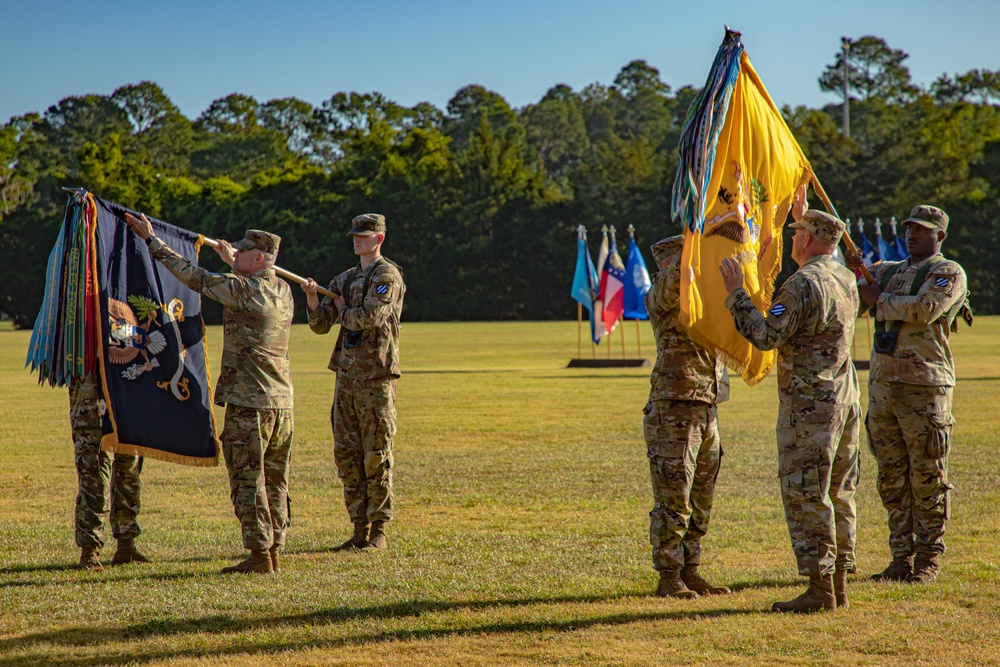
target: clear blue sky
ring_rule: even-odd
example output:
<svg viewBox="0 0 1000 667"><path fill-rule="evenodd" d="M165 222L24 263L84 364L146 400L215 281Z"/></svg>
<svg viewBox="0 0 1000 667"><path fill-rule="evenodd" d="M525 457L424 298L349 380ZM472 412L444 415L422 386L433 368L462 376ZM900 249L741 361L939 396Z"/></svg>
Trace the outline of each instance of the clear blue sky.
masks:
<svg viewBox="0 0 1000 667"><path fill-rule="evenodd" d="M90 93L109 94L121 84L155 80L187 117L197 117L213 100L238 91L263 101L295 95L317 106L338 91L377 91L404 105L426 100L442 108L460 87L475 82L502 94L513 107L536 102L552 84L565 83L577 90L592 82L611 83L619 70L632 59L646 59L672 87L703 84L726 24L743 32L748 53L777 104L821 106L837 99L819 91L817 79L838 51L841 36L877 35L911 55L907 62L916 83L927 87L940 73L961 73L973 68L1000 69L996 32L1000 17L1000 0L851 0L817 3L776 0L710 1L597 0L395 1L344 2L311 0L276 2L206 0L166 2L105 0L87 3L45 0L1 0L3 64L0 68L0 122L29 111L42 111L66 96Z"/></svg>

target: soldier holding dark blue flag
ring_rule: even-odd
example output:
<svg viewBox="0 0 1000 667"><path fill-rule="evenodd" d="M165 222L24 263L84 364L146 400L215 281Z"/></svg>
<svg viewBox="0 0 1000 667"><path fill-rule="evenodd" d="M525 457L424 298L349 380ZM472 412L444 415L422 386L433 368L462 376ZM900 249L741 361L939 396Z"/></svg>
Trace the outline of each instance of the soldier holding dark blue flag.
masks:
<svg viewBox="0 0 1000 667"><path fill-rule="evenodd" d="M396 380L400 376L399 351L400 316L406 288L399 267L380 254L387 230L384 215L370 213L354 217L349 234L360 263L336 277L328 287L338 297L318 300L316 282L310 278L302 287L307 296L310 329L319 334L326 334L335 322L341 325L328 368L337 373L331 418L334 440L334 457L344 488L345 505L354 527L353 535L334 550L358 549L373 551L387 549L385 526L393 517L393 494L392 489L393 443L396 430Z"/></svg>
<svg viewBox="0 0 1000 667"><path fill-rule="evenodd" d="M195 266L156 237L147 216L126 215L127 223L138 236L145 240L153 257L191 289L224 304L224 345L221 371L215 394L215 403L226 407L225 425L221 438L229 477L234 510L241 523L244 546L251 555L239 564L222 569L223 573L268 573L280 569L279 556L289 521L288 474L293 432L293 392L289 368L288 341L294 306L289 285L277 276L274 267L281 237L261 230L247 230L245 238L232 244L219 240L216 250L225 263L235 269L233 273L217 274Z"/></svg>
<svg viewBox="0 0 1000 667"><path fill-rule="evenodd" d="M69 385L70 418L74 448L74 456L79 485L75 513L75 540L81 549L80 568L95 571L105 570L98 557L104 542L103 520L108 513L109 494L111 503L110 519L113 536L118 545L112 561L113 565L151 562L134 546L134 540L140 533L137 517L140 507L142 457L117 452L113 457L101 449L102 429L99 382L93 373Z"/></svg>

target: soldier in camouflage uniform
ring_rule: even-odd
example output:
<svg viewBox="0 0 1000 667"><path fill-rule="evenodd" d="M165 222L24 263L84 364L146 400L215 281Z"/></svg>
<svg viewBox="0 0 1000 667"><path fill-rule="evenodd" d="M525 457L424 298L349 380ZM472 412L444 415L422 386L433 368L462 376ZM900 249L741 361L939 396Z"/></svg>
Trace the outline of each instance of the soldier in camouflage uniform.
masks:
<svg viewBox="0 0 1000 667"><path fill-rule="evenodd" d="M949 338L957 314L966 307L966 275L960 265L941 256L940 247L947 234L949 219L944 210L922 204L913 209L904 224L909 258L900 262L882 262L871 267L874 284L861 283L858 288L865 308L873 306L877 332L871 359L867 427L870 448L878 464L878 490L888 514L889 541L892 563L874 579L926 583L935 581L939 568L938 557L946 550L943 538L949 507L948 457L953 420L951 412L955 373ZM848 256L848 266L860 266L860 256ZM965 311L967 321L971 322L971 311Z"/></svg>
<svg viewBox="0 0 1000 667"><path fill-rule="evenodd" d="M774 603L773 611L809 612L847 607L846 574L855 571L856 510L854 497L859 474L860 393L850 351L859 301L853 273L831 257L844 230L842 221L815 209L798 214L805 206L804 188L796 199L792 257L801 267L780 287L766 316L759 312L742 286L743 272L734 258L725 258L720 268L728 295L726 302L739 332L760 350L779 350L779 411L776 429L782 499L799 573L810 578L809 589L795 600Z"/></svg>
<svg viewBox="0 0 1000 667"><path fill-rule="evenodd" d="M69 389L70 405L70 418L79 488L76 501L75 520L75 540L81 551L79 568L96 571L105 570L98 557L104 542L104 520L109 512L109 494L112 534L117 542L117 548L112 561L113 565L151 562L134 546L134 541L141 531L137 521L140 504L142 457L118 453L112 456L101 450L102 429L101 402L98 378L89 374L84 380L71 384Z"/></svg>
<svg viewBox="0 0 1000 667"><path fill-rule="evenodd" d="M399 267L380 254L386 233L385 217L378 214L364 214L354 218L350 233L360 264L336 276L328 288L339 297L318 300L316 282L310 278L303 286L308 301L310 329L319 334L326 334L336 322L341 325L328 368L337 373L331 418L334 440L334 458L343 484L346 507L354 528L353 535L334 549L382 550L386 548L385 525L393 518L393 493L392 489L393 443L396 427L396 381L400 375L398 347L401 310L406 289Z"/></svg>
<svg viewBox="0 0 1000 667"><path fill-rule="evenodd" d="M191 289L223 304L224 345L220 375L215 394L215 404L226 407L224 430L221 437L235 513L241 524L243 544L251 553L242 563L222 569L222 573L267 573L280 570L279 551L284 544L290 519L288 488L290 453L293 437L293 391L289 367L288 344L294 305L289 285L277 276L273 268L280 244L280 236L259 230L247 230L245 238L232 244L222 240L216 249L221 258L234 269L234 273L218 274L193 265L155 236L148 220L126 216L131 228L147 242L152 256Z"/></svg>
<svg viewBox="0 0 1000 667"><path fill-rule="evenodd" d="M660 573L656 595L692 599L702 595L730 593L729 587L711 585L699 573L702 537L707 533L722 452L718 427L717 404L729 399L729 377L722 359L692 341L678 319L679 309L680 260L683 236L675 236L654 244L651 249L659 271L653 278L645 302L657 342L657 358L652 372L649 400L644 409L644 427L654 498L650 529L654 569Z"/></svg>

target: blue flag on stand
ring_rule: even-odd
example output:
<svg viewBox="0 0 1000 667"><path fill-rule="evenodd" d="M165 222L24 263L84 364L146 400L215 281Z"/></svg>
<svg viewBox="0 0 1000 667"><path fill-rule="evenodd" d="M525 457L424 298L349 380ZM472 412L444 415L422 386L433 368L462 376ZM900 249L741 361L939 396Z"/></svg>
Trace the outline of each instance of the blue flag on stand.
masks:
<svg viewBox="0 0 1000 667"><path fill-rule="evenodd" d="M877 250L872 245L862 231L860 235L861 241L861 252L863 260L866 265L870 265L880 260L880 256Z"/></svg>
<svg viewBox="0 0 1000 667"><path fill-rule="evenodd" d="M884 261L897 261L903 258L897 256L895 244L885 239L881 232L881 225L876 220L876 238L878 249L878 256Z"/></svg>
<svg viewBox="0 0 1000 667"><path fill-rule="evenodd" d="M624 310L623 317L627 319L648 320L648 314L644 302L644 297L651 287L651 280L645 262L633 237L631 235L625 274L624 299Z"/></svg>
<svg viewBox="0 0 1000 667"><path fill-rule="evenodd" d="M571 297L587 309L589 316L591 337L595 344L600 342L600 336L596 335L595 326L594 307L594 300L597 294L598 280L597 273L585 239L586 229L581 225L578 229L578 249L576 265L573 282L571 289Z"/></svg>

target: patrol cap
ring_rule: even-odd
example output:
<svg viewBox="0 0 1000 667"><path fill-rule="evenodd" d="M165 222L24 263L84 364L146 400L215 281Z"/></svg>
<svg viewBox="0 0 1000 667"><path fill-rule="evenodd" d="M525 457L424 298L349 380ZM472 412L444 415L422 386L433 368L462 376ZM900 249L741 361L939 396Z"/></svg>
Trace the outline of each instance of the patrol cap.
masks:
<svg viewBox="0 0 1000 667"><path fill-rule="evenodd" d="M815 209L809 209L804 214L802 220L788 225L791 229L801 228L822 239L838 244L846 228L843 222L831 214Z"/></svg>
<svg viewBox="0 0 1000 667"><path fill-rule="evenodd" d="M367 236L379 233L384 233L386 230L385 218L383 215L374 213L366 213L355 217L352 222L352 229L346 236Z"/></svg>
<svg viewBox="0 0 1000 667"><path fill-rule="evenodd" d="M264 231L251 229L246 231L245 238L231 244L233 248L241 250L258 250L270 254L277 255L281 239L278 235Z"/></svg>
<svg viewBox="0 0 1000 667"><path fill-rule="evenodd" d="M926 228L937 229L947 231L949 220L949 216L941 209L934 206L926 205L918 205L912 209L908 218L903 221L903 225L910 223L914 223Z"/></svg>
<svg viewBox="0 0 1000 667"><path fill-rule="evenodd" d="M683 234L662 239L651 246L651 251L658 269L663 270L669 265L675 255L681 251L683 247Z"/></svg>

